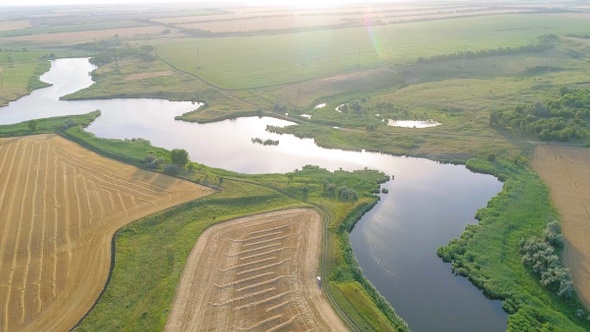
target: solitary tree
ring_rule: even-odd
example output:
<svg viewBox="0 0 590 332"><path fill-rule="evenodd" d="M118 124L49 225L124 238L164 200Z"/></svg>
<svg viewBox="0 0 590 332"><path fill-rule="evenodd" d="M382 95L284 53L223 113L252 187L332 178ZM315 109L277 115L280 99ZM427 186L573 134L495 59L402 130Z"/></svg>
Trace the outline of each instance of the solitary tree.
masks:
<svg viewBox="0 0 590 332"><path fill-rule="evenodd" d="M36 120L30 120L28 123L28 127L32 132L33 130L33 132L37 130L38 125L38 121Z"/></svg>
<svg viewBox="0 0 590 332"><path fill-rule="evenodd" d="M188 162L189 160L187 151L183 149L172 149L170 155L172 162L180 167L184 167Z"/></svg>

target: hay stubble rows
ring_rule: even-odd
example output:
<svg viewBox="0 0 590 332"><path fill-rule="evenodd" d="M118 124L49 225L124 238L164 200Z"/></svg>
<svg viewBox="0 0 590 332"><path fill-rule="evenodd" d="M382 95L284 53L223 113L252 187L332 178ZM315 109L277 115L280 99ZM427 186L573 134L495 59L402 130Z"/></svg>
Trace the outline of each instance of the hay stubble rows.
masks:
<svg viewBox="0 0 590 332"><path fill-rule="evenodd" d="M315 331L343 331L347 330L328 303L317 280L323 228L321 217L316 211L308 209L293 209L246 217L215 225L203 233L189 256L166 327L166 331L276 331L280 330Z"/></svg>
<svg viewBox="0 0 590 332"><path fill-rule="evenodd" d="M129 222L163 209L210 194L213 190L185 181L144 170L102 157L56 135L39 135L20 138L0 139L0 250L0 331L29 330L64 331L70 329L90 308L104 287L111 264L111 240L115 231Z"/></svg>

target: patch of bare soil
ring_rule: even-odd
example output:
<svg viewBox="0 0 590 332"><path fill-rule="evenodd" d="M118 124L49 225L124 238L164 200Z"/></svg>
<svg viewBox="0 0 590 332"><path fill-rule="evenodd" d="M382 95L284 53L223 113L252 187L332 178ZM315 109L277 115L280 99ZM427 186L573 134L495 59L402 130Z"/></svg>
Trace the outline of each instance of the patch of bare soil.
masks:
<svg viewBox="0 0 590 332"><path fill-rule="evenodd" d="M573 282L580 297L586 307L590 309L590 149L571 147L545 145L536 147L534 158L534 168L548 185L551 191L552 197L562 217L562 229L566 242L563 255L564 263L571 271Z"/></svg>
<svg viewBox="0 0 590 332"><path fill-rule="evenodd" d="M212 189L161 174L147 171L100 156L56 135L39 135L19 138L0 139L0 247L0 331L68 331L89 310L105 285L111 264L111 241L115 231L130 222L153 213L213 193Z"/></svg>
<svg viewBox="0 0 590 332"><path fill-rule="evenodd" d="M252 216L217 224L206 230L199 238L188 259L166 327L166 331L310 331L346 331L347 329L332 309L322 291L318 280L323 226L322 219L316 211L309 209L292 209Z"/></svg>

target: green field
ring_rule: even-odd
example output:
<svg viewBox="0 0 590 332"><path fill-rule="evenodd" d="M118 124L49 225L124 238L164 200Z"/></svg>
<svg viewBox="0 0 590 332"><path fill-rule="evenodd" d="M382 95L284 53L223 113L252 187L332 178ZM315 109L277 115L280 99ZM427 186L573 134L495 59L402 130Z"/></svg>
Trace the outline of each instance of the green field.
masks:
<svg viewBox="0 0 590 332"><path fill-rule="evenodd" d="M230 89L248 89L297 82L386 65L414 61L421 57L456 53L466 49L472 51L521 46L536 43L539 36L547 34L585 33L590 27L586 20L547 15L507 15L487 18L465 18L383 26L307 32L284 35L275 35L205 39L185 39L161 43L156 46L162 60L181 70L197 75L213 85Z"/></svg>
<svg viewBox="0 0 590 332"><path fill-rule="evenodd" d="M35 89L46 86L46 84L40 81L38 77L51 68L48 60L41 58L48 53L40 51L29 51L25 49L20 50L3 50L0 54L0 106L6 105L9 102L17 99L29 93Z"/></svg>

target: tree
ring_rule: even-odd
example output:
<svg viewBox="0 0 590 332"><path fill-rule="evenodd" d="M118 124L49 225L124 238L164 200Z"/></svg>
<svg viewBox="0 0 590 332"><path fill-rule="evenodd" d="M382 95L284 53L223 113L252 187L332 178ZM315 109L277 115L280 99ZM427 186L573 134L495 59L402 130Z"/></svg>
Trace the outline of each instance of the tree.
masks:
<svg viewBox="0 0 590 332"><path fill-rule="evenodd" d="M180 168L178 165L174 164L169 164L164 167L164 173L175 176L176 175L180 172Z"/></svg>
<svg viewBox="0 0 590 332"><path fill-rule="evenodd" d="M189 160L188 153L186 150L182 149L175 149L171 150L170 155L172 163L178 165L179 167L183 167L187 164Z"/></svg>
<svg viewBox="0 0 590 332"><path fill-rule="evenodd" d="M31 120L29 121L28 122L28 128L33 132L35 132L37 129L38 125L38 121L36 120Z"/></svg>

